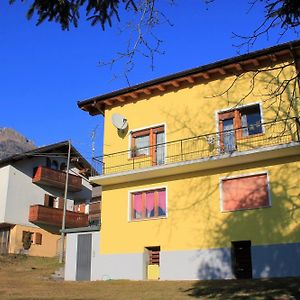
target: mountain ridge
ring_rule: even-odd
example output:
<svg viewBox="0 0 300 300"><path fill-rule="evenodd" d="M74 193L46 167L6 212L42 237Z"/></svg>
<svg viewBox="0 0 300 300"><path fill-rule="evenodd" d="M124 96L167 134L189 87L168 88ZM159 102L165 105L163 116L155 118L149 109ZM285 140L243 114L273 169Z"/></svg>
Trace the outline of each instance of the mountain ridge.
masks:
<svg viewBox="0 0 300 300"><path fill-rule="evenodd" d="M10 156L35 149L36 147L33 142L28 139L24 136L15 130L11 128L4 127L0 127L0 160L4 159Z"/></svg>

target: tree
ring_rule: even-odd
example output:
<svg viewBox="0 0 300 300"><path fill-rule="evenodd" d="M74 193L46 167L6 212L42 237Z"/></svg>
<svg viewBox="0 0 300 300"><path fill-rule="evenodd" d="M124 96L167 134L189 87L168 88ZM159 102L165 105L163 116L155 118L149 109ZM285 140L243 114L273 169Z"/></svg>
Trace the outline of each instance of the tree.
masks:
<svg viewBox="0 0 300 300"><path fill-rule="evenodd" d="M280 31L278 40L289 30L294 30L296 33L300 23L300 1L296 0L249 0L250 9L251 9L260 2L264 2L264 18L257 28L253 30L252 34L244 36L234 33L234 36L242 40L242 42L237 46L240 48L247 45L248 51L252 47L258 38L262 36L268 36L270 31L276 28L280 27L281 31Z"/></svg>
<svg viewBox="0 0 300 300"><path fill-rule="evenodd" d="M30 19L37 14L37 26L46 21L55 22L61 25L62 30L69 30L71 26L77 27L81 14L85 11L86 19L92 26L100 25L104 31L108 26L113 26L115 21L119 22L129 17L131 21L127 21L123 29L128 35L128 42L126 48L122 51L115 54L111 60L99 64L112 67L116 63L120 61L125 61L124 74L129 85L127 74L134 68L134 60L136 55L141 55L149 59L153 70L155 55L164 53L161 48L162 40L156 34L154 29L163 23L171 24L168 18L159 7L159 1L153 0L54 0L50 1L38 0L27 0L31 3L26 17ZM300 24L300 0L249 0L249 9L262 2L264 9L264 19L250 35L233 34L239 38L238 48L245 46L250 49L259 37L267 35L275 28L281 27L279 39L289 30L293 30L297 32ZM199 0L205 2L209 8L209 4L218 0ZM9 0L10 5L18 1L16 0ZM171 6L176 0L169 0ZM18 0L24 3L25 0Z"/></svg>
<svg viewBox="0 0 300 300"><path fill-rule="evenodd" d="M55 0L51 1L37 0L33 0L27 13L27 18L31 19L36 12L38 16L37 26L46 20L50 22L56 22L60 24L63 30L69 30L71 25L77 27L81 9L85 7L87 21L91 22L91 25L101 24L103 31L107 23L111 26L113 17L115 17L120 20L119 14L120 4L125 4L125 10L129 10L131 6L136 10L135 0L108 0L104 1L88 0ZM16 0L8 0L11 5L16 2ZM24 0L19 1L24 2Z"/></svg>

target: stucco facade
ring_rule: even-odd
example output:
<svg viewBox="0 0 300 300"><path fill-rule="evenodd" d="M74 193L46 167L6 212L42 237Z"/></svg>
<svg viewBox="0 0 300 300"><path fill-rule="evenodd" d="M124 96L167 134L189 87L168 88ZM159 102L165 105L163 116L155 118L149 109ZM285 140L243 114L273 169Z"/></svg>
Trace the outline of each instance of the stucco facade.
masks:
<svg viewBox="0 0 300 300"><path fill-rule="evenodd" d="M290 59L264 61L264 67L257 67L263 59L259 55L248 64L253 64L251 71L243 72L240 61L236 67L243 76L227 73L224 65L204 74L205 80L197 81L197 75L184 78L173 76L168 89L166 81L156 81L155 91L151 92L151 83L136 87L129 91L100 96L98 107L105 107L104 141L103 174L92 178L92 182L102 185L102 217L99 247L93 264L100 266L91 279L102 279L103 275L116 279L149 279L148 265L159 265L158 278L166 280L173 279L205 279L240 278L236 266L239 262L239 255L248 256L249 272L241 275L249 278L291 276L300 276L300 271L293 266L300 262L299 205L300 182L299 97L299 86L295 89L290 85L278 96L276 92L281 82L296 75L296 70ZM117 130L111 120L114 114L122 114L128 123L128 130ZM84 108L94 115L97 98L83 102ZM230 142L234 141L234 147L228 149L226 133L231 131ZM239 185L253 190L244 200L245 191L239 189ZM158 143L158 132L164 132L164 141ZM158 194L162 190L164 204L160 206ZM156 153L163 148L163 159L159 159ZM154 207L156 211L153 215L146 213ZM260 180L264 184L252 189ZM221 76L209 77L219 71ZM156 212L161 208L166 209L161 213ZM235 196L227 196L235 191ZM255 65L259 72L253 71ZM244 253L237 254L243 248ZM241 183L241 179L249 184Z"/></svg>

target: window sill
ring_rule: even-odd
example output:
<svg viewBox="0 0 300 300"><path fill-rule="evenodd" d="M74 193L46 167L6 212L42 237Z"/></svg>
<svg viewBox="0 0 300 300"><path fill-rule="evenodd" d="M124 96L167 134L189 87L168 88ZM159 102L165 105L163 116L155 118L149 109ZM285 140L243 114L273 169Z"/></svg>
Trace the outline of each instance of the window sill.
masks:
<svg viewBox="0 0 300 300"><path fill-rule="evenodd" d="M241 137L236 140L240 141L238 140L244 140L253 138L261 136L263 136L266 134L262 133L257 133L259 134L246 135L248 136Z"/></svg>
<svg viewBox="0 0 300 300"><path fill-rule="evenodd" d="M256 210L261 209L270 208L273 206L270 204L266 206L255 207L253 208L242 208L234 210L221 210L221 213L229 213L238 212L252 210Z"/></svg>
<svg viewBox="0 0 300 300"><path fill-rule="evenodd" d="M167 216L163 216L161 217L150 218L138 219L132 219L127 222L136 222L147 221L160 220L167 219Z"/></svg>
<svg viewBox="0 0 300 300"><path fill-rule="evenodd" d="M143 155L133 156L129 157L128 160L140 159L145 158L151 158L151 156L149 155L141 154Z"/></svg>

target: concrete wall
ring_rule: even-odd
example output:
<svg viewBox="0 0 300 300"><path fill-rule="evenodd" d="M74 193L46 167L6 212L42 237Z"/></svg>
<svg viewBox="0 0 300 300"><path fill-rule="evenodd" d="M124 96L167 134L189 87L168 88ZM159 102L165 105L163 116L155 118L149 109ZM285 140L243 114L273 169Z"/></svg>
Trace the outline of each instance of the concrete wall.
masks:
<svg viewBox="0 0 300 300"><path fill-rule="evenodd" d="M218 249L212 249L188 251L162 251L160 254L160 280L199 280L222 279L233 279L234 277L232 270L231 257L231 248L220 248ZM253 278L287 277L288 276L300 276L300 243L290 243L288 244L283 244L264 246L255 246L251 248L252 260ZM92 251L91 274L91 280L129 279L132 280L146 280L145 261L142 253L120 254L99 254L98 244L100 245L100 232L92 232ZM79 234L89 234L90 232L85 233L75 233L67 234L67 243L65 269L65 280L76 280L77 239Z"/></svg>
<svg viewBox="0 0 300 300"><path fill-rule="evenodd" d="M266 245L259 246L255 246L251 248L252 255L253 277L256 278L281 277L296 276L300 276L300 243L290 243L286 244Z"/></svg>
<svg viewBox="0 0 300 300"><path fill-rule="evenodd" d="M9 178L10 166L7 166L0 168L0 223L6 222L5 221L5 215L7 199L8 184Z"/></svg>
<svg viewBox="0 0 300 300"><path fill-rule="evenodd" d="M121 279L140 280L145 279L144 260L143 254L130 254L108 255L99 255L100 236L100 232L92 232L92 249L91 272L91 281L98 280ZM91 232L81 233L71 233L67 234L66 260L65 261L65 280L69 280L71 281L76 280L77 245L77 239L79 234L90 234Z"/></svg>
<svg viewBox="0 0 300 300"><path fill-rule="evenodd" d="M188 251L164 251L160 253L160 279L165 280L193 280L224 279L230 279L234 277L231 268L231 258L230 249L226 248L212 249Z"/></svg>

